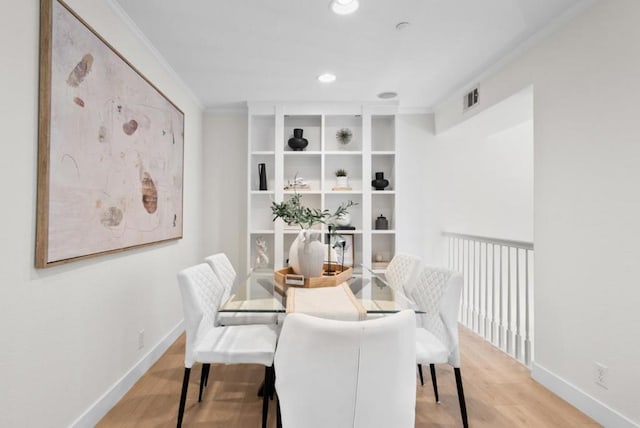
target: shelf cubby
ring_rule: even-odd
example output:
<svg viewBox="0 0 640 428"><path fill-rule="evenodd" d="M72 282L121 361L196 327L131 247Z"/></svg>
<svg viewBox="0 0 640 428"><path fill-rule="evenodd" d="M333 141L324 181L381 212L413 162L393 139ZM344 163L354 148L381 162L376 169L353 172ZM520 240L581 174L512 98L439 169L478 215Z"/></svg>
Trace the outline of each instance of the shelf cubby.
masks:
<svg viewBox="0 0 640 428"><path fill-rule="evenodd" d="M303 178L305 183L309 184L309 189L302 189L302 191L306 190L311 191L321 191L321 154L312 154L301 152L296 153L284 156L283 175L283 186L289 183L293 183L296 177Z"/></svg>
<svg viewBox="0 0 640 428"><path fill-rule="evenodd" d="M268 193L254 193L250 194L252 211L250 218L250 230L253 231L257 230L264 231L268 230L273 232L274 226L272 219L271 203L273 199L273 195Z"/></svg>
<svg viewBox="0 0 640 428"><path fill-rule="evenodd" d="M258 166L261 162L265 164L267 179L267 190L272 192L275 188L275 154L261 154L251 154L250 171L250 191L259 191L259 175Z"/></svg>
<svg viewBox="0 0 640 428"><path fill-rule="evenodd" d="M362 151L362 117L359 115L327 115L325 118L324 151L339 151L343 152ZM343 129L351 133L350 141L346 144L339 141L337 133Z"/></svg>
<svg viewBox="0 0 640 428"><path fill-rule="evenodd" d="M384 178L389 181L389 185L383 190L386 191L395 190L395 154L373 154L371 158L371 174L370 181L375 179L376 172L384 172ZM369 181L369 184L373 192L378 192L372 187Z"/></svg>
<svg viewBox="0 0 640 428"><path fill-rule="evenodd" d="M251 117L251 125L250 129L251 141L250 152L275 152L275 115L256 115Z"/></svg>
<svg viewBox="0 0 640 428"><path fill-rule="evenodd" d="M395 151L395 117L392 115L372 115L371 120L371 148L372 152L381 151L387 151L391 152Z"/></svg>
<svg viewBox="0 0 640 428"><path fill-rule="evenodd" d="M339 169L344 169L348 172L349 184L352 190L359 191L363 190L362 175L362 156L358 154L348 155L333 154L329 155L325 155L325 170L324 191L331 191L336 185L336 181L335 172Z"/></svg>
<svg viewBox="0 0 640 428"><path fill-rule="evenodd" d="M288 144L288 140L293 137L293 130L297 128L303 129L303 136L309 143L302 152L309 151L316 151L320 152L322 149L322 115L286 115L284 118L284 139L283 143L285 152L293 151Z"/></svg>
<svg viewBox="0 0 640 428"><path fill-rule="evenodd" d="M370 262L376 262L380 261L383 262L389 262L392 258L395 253L395 234L372 234L371 239L371 251Z"/></svg>
<svg viewBox="0 0 640 428"><path fill-rule="evenodd" d="M263 266L257 266L258 250L258 240L260 239L264 240L266 247L266 253L269 260L267 264L264 268L274 270L274 234L254 233L250 233L250 258L249 263L251 268L262 268Z"/></svg>
<svg viewBox="0 0 640 428"><path fill-rule="evenodd" d="M375 191L372 191L371 207L371 217L370 219L372 232L378 232L375 228L375 222L377 217L381 215L387 218L389 226L389 230L395 230L395 195L387 193L385 194L379 194Z"/></svg>
<svg viewBox="0 0 640 428"><path fill-rule="evenodd" d="M347 202L350 200L357 204L349 208L349 213L351 217L351 226L353 226L357 229L362 229L363 225L362 216L362 207L363 203L361 194L342 194L338 192L325 195L325 208L329 210L332 214L342 204Z"/></svg>

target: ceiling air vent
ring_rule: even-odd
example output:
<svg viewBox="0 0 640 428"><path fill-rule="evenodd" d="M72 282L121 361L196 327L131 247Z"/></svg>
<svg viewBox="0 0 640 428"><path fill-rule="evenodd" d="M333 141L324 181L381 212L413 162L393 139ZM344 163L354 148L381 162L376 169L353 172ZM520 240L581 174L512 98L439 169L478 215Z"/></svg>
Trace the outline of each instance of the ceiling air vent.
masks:
<svg viewBox="0 0 640 428"><path fill-rule="evenodd" d="M466 110L472 107L478 103L479 99L479 93L478 88L474 88L466 94L465 95L463 99L463 106L464 106L463 110Z"/></svg>

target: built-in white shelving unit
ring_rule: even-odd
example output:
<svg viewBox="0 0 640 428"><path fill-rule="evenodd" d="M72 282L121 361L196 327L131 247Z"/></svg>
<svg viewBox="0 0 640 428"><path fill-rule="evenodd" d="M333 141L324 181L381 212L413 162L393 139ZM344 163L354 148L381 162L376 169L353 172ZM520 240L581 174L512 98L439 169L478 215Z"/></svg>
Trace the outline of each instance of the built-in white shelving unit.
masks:
<svg viewBox="0 0 640 428"><path fill-rule="evenodd" d="M395 209L395 160L396 136L395 121L396 105L325 105L260 103L249 103L248 126L248 223L247 268L254 268L257 256L256 239L265 239L270 270L286 266L289 248L300 229L286 226L281 220L272 221L271 204L291 197L295 192L283 188L297 176L303 178L309 189L298 190L305 205L333 212L341 203L351 200L358 204L349 209L353 230L344 230L343 234L353 234L355 273L362 272L361 265L379 267L375 260L389 261L395 253L396 238ZM303 136L310 144L302 151L293 151L287 144L296 127L304 130ZM334 190L336 183L335 171L339 169L347 169L351 190ZM371 184L376 172L383 172L390 185L384 190L375 190ZM266 165L267 190L259 190L259 177L258 166L261 162ZM375 230L375 222L379 215L386 217L389 224L388 230ZM344 129L351 131L351 138L348 144L341 143L335 134Z"/></svg>

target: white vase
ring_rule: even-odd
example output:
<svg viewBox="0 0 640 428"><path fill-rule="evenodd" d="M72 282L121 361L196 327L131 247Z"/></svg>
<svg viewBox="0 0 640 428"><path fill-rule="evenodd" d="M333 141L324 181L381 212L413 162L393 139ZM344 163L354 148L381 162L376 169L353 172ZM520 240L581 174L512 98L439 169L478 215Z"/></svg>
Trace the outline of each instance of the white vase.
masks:
<svg viewBox="0 0 640 428"><path fill-rule="evenodd" d="M320 233L314 231L302 230L291 245L289 253L289 265L295 273L302 275L306 278L315 277L320 277L322 274L325 251L325 247L320 241Z"/></svg>
<svg viewBox="0 0 640 428"><path fill-rule="evenodd" d="M350 213L346 212L341 215L337 217L336 217L335 221L336 225L346 227L344 226L349 226L351 223L351 218Z"/></svg>
<svg viewBox="0 0 640 428"><path fill-rule="evenodd" d="M348 176L337 176L336 179L336 188L348 188L349 186Z"/></svg>

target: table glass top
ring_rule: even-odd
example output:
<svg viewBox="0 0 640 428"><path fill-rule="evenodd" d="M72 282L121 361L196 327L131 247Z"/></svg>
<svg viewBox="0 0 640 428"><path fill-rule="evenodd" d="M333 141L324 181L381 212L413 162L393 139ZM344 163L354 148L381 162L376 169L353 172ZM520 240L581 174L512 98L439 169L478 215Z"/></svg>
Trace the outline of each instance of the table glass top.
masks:
<svg viewBox="0 0 640 428"><path fill-rule="evenodd" d="M243 280L237 280L232 289L228 300L222 306L218 312L247 312L282 313L286 312L286 297L289 286L283 286L275 282L273 271L253 271ZM405 296L396 292L386 285L380 278L366 274L352 277L347 283L356 298L368 313L393 313L405 309L412 309L419 313Z"/></svg>

